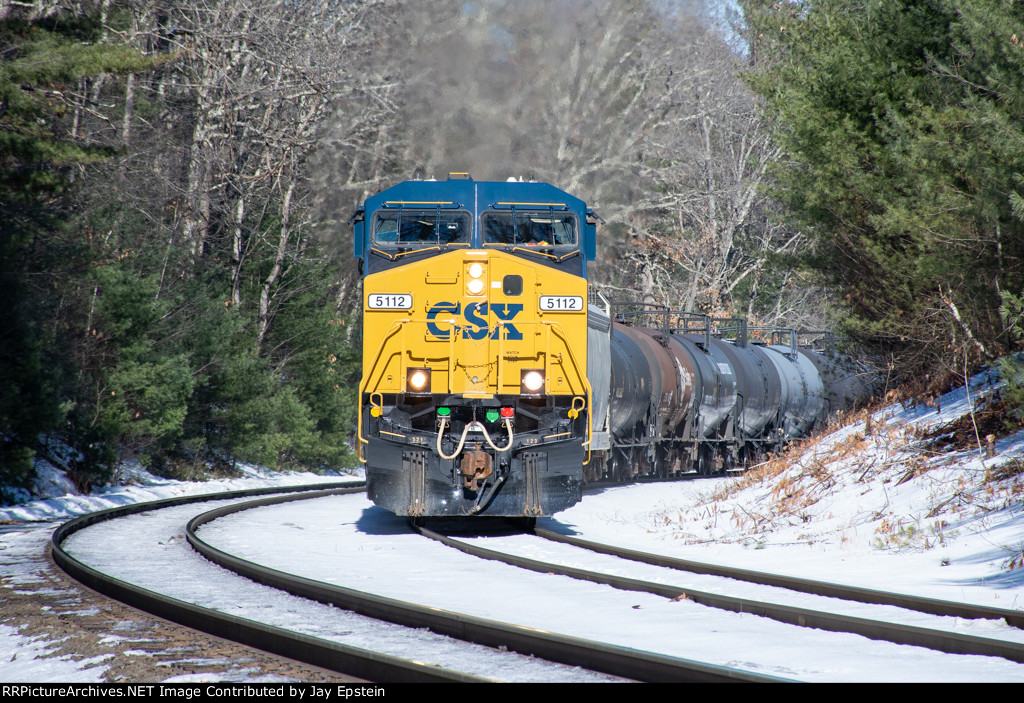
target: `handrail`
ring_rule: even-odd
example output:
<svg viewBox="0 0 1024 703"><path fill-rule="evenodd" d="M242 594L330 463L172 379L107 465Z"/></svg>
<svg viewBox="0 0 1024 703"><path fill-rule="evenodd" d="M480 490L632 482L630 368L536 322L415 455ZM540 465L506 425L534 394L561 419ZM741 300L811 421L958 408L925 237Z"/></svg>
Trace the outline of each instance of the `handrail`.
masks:
<svg viewBox="0 0 1024 703"><path fill-rule="evenodd" d="M592 394L592 389L585 369L580 374L580 367L570 344L565 336L560 324L556 322L543 321L544 323L552 326L552 331L556 333L562 340L569 355L577 374L582 379L584 387L586 400L586 434L587 438L584 444L587 448L587 458L583 465L589 464L591 457L592 427L590 402ZM547 358L545 364L550 364L550 358Z"/></svg>
<svg viewBox="0 0 1024 703"><path fill-rule="evenodd" d="M366 392L371 373L366 373L360 384L358 401L359 407L357 426L358 437L359 439L357 457L361 463L366 463L366 459L363 455L362 448L362 444L368 444L369 440L365 439L362 432L363 426L363 397ZM408 319L399 319L392 322L391 326L382 338L375 355L371 371L376 368L381 358L385 345L390 337L399 330L403 328Z"/></svg>

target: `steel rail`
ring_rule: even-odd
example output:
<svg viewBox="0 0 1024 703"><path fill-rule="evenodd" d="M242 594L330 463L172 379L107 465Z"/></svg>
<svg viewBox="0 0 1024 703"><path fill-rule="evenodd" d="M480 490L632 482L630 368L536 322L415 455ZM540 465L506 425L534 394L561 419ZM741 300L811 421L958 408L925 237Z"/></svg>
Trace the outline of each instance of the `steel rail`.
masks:
<svg viewBox="0 0 1024 703"><path fill-rule="evenodd" d="M535 527L533 532L538 537L630 560L682 571L719 576L818 595L871 604L891 605L924 613L970 619L1001 619L1013 627L1024 628L1024 611L997 608L896 593L784 575L663 556L590 541Z"/></svg>
<svg viewBox="0 0 1024 703"><path fill-rule="evenodd" d="M675 600L686 599L703 605L733 612L757 615L792 625L861 635L871 639L923 647L948 653L1004 657L1010 661L1024 662L1024 644L1001 640L819 611L801 607L770 603L608 574L509 554L470 544L420 527L421 534L465 553L540 573L554 574L606 585L621 590L644 592ZM602 553L615 555L613 547Z"/></svg>
<svg viewBox="0 0 1024 703"><path fill-rule="evenodd" d="M181 625L291 659L369 681L412 683L427 682L480 681L478 678L351 646L327 641L233 615L222 613L164 595L107 575L70 555L63 548L63 542L71 535L94 524L147 511L194 503L297 491L304 497L361 492L365 490L365 485L338 487L336 483L300 487L268 488L179 497L123 506L89 514L64 523L54 533L51 540L52 560L71 577L97 592L154 615Z"/></svg>
<svg viewBox="0 0 1024 703"><path fill-rule="evenodd" d="M613 645L587 641L583 639L397 600L290 574L254 563L227 553L203 541L195 532L200 526L218 518L250 508L265 506L283 500L268 498L219 508L193 518L187 525L186 536L191 545L205 557L221 566L253 580L306 598L405 626L428 629L436 633L487 646L498 647L552 661L636 680L651 682L772 682L784 679Z"/></svg>

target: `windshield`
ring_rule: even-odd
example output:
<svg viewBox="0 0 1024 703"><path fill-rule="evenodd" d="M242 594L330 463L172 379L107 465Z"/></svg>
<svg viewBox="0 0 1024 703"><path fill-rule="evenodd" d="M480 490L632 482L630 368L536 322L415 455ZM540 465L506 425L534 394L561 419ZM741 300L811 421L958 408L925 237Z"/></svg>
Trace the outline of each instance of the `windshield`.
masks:
<svg viewBox="0 0 1024 703"><path fill-rule="evenodd" d="M482 218L482 235L484 243L535 246L576 246L578 242L576 218L571 213L537 212L532 213L491 211L484 214Z"/></svg>
<svg viewBox="0 0 1024 703"><path fill-rule="evenodd" d="M426 244L443 245L455 242L469 242L470 234L470 216L466 212L446 210L434 210L426 211L400 209L392 211L381 211L374 216L373 233L373 242L377 244Z"/></svg>

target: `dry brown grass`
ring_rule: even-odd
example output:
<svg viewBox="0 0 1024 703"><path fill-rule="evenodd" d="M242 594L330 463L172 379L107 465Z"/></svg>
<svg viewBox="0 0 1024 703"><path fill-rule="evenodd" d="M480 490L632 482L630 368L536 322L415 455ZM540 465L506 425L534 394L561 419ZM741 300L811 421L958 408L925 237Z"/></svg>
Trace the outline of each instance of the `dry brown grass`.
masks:
<svg viewBox="0 0 1024 703"><path fill-rule="evenodd" d="M1011 554L1010 558L1005 562L1004 567L1007 570L1012 571L1019 568L1024 570L1024 542L1020 545L1007 549Z"/></svg>
<svg viewBox="0 0 1024 703"><path fill-rule="evenodd" d="M1010 411L1011 407L1005 399L994 396L979 401L973 416L969 413L943 425L922 432L922 439L930 440L927 448L938 451L970 450L974 448L990 434L995 439L1002 438L1020 430L1022 425L1021 421L1015 418Z"/></svg>
<svg viewBox="0 0 1024 703"><path fill-rule="evenodd" d="M1000 482L1017 477L1021 477L1024 472L1024 457L1019 457L1003 463L997 467L993 468L990 473L990 480L996 482Z"/></svg>
<svg viewBox="0 0 1024 703"><path fill-rule="evenodd" d="M849 414L820 434L795 443L717 489L687 510L664 517L664 524L672 529L676 538L694 544L728 540L763 547L771 533L798 527L797 542L811 542L829 538L819 529L800 529L798 525L835 519L828 507L836 491L859 485L861 495L873 494L863 512L851 518L851 525L870 525L872 545L881 549L926 549L945 544L954 534L947 525L1004 508L1018 507L1024 495L1024 457L1002 458L986 462L988 481L981 471L946 472L964 461L963 451L956 448L957 443L934 443L936 434L930 429L872 419L877 407ZM917 480L931 499L925 510L903 515L891 508L885 486L894 487ZM1016 552L1007 547L1010 557L1004 568L1024 568L1024 542ZM847 428L842 438L829 436L842 426ZM848 541L847 535L839 535L840 541Z"/></svg>

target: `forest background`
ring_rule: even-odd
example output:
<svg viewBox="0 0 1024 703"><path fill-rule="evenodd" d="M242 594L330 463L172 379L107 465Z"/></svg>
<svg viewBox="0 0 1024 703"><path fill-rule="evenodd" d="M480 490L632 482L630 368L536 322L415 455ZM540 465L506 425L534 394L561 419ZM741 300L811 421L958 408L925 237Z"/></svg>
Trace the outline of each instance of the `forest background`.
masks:
<svg viewBox="0 0 1024 703"><path fill-rule="evenodd" d="M1024 292L1024 5L1014 0L742 1L736 6L665 0L421 0L197 0L0 0L0 499L9 500L31 484L35 456L65 468L82 490L109 480L121 460L134 457L155 473L190 479L246 462L323 469L350 466L359 364L360 287L346 219L364 198L400 180L470 170L477 179L525 178L548 181L586 200L605 218L593 282L609 299L636 299L772 325L834 330L850 339L896 383L922 393L1021 347ZM1011 379L1009 421L1019 422L1024 399L1021 363L1002 362Z"/></svg>

